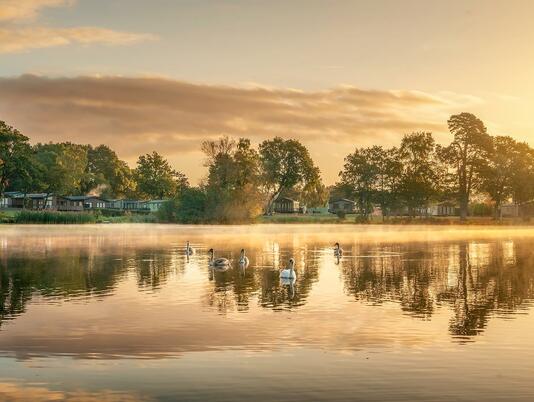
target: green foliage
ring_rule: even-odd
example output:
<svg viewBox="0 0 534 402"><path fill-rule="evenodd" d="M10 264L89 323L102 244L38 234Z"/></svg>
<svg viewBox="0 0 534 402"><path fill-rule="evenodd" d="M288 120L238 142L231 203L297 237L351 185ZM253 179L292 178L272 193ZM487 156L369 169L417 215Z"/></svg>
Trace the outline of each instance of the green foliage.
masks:
<svg viewBox="0 0 534 402"><path fill-rule="evenodd" d="M207 141L202 144L202 149L207 157L206 162L208 169L208 178L205 186L206 202L206 215L209 220L223 223L238 222L249 222L260 214L263 202L263 196L260 189L261 182L259 157L257 152L252 148L248 139L240 139L237 143L225 136L216 141Z"/></svg>
<svg viewBox="0 0 534 402"><path fill-rule="evenodd" d="M336 212L337 217L342 220L345 219L346 215L345 211L340 210Z"/></svg>
<svg viewBox="0 0 534 402"><path fill-rule="evenodd" d="M46 193L67 194L72 194L77 195L82 194L83 185L88 179L88 174L86 169L88 160L87 154L88 150L87 146L67 142L65 143L57 143L37 144L34 148L36 161L40 167L39 168L42 186L39 190Z"/></svg>
<svg viewBox="0 0 534 402"><path fill-rule="evenodd" d="M269 194L269 200L267 204L266 212L271 212L274 201L284 192L290 190L297 190L302 194L301 201L304 203L308 202L310 207L323 205L326 201L327 193L321 181L319 168L315 166L307 148L298 141L293 139L285 140L279 137L262 142L259 147L259 155L261 164L262 178L263 183Z"/></svg>
<svg viewBox="0 0 534 402"><path fill-rule="evenodd" d="M204 191L198 188L185 188L178 196L169 200L162 204L162 205L157 213L157 217L161 222L176 223L201 223L206 221L206 195Z"/></svg>
<svg viewBox="0 0 534 402"><path fill-rule="evenodd" d="M180 189L188 185L186 176L170 167L170 163L155 151L150 154L143 155L139 157L135 171L135 176L137 184L137 190L141 197L162 199L175 196Z"/></svg>
<svg viewBox="0 0 534 402"><path fill-rule="evenodd" d="M18 224L77 224L96 223L98 218L94 214L86 213L52 212L54 211L35 211L23 210L16 214L14 221Z"/></svg>
<svg viewBox="0 0 534 402"><path fill-rule="evenodd" d="M400 194L412 216L415 216L415 209L419 207L426 207L431 200L436 198L439 192L440 179L439 172L439 167L435 150L435 143L431 133L425 132L419 132L406 135L403 137L399 151L399 159L402 166L402 173L399 188Z"/></svg>
<svg viewBox="0 0 534 402"><path fill-rule="evenodd" d="M111 198L127 197L133 194L136 186L132 171L126 163L118 158L117 154L106 145L100 145L94 148L90 146L88 150L88 162L87 166L88 178L83 192L86 193L100 187L101 196Z"/></svg>
<svg viewBox="0 0 534 402"><path fill-rule="evenodd" d="M356 149L354 153L348 155L345 159L344 169L340 174L341 180L333 191L341 198L355 198L359 213L364 217L368 217L373 208L373 204L377 204L386 212L397 206L399 199L399 184L402 174L402 166L399 160L399 151L395 148L388 149L378 146Z"/></svg>
<svg viewBox="0 0 534 402"><path fill-rule="evenodd" d="M0 196L14 180L18 180L20 184L26 184L23 180L30 180L33 172L30 168L34 166L31 163L31 149L27 137L23 135L17 130L0 120Z"/></svg>

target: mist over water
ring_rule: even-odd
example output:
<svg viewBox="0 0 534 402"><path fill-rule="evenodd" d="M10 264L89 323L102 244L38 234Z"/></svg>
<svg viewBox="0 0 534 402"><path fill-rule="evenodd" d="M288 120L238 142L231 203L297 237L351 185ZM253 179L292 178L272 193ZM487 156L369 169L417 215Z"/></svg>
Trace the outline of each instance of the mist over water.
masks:
<svg viewBox="0 0 534 402"><path fill-rule="evenodd" d="M82 226L10 226L0 231L0 399L67 400L243 400L253 398L260 400L531 400L534 396L534 346L530 343L534 321L531 309L534 292L534 230L526 228L480 227L305 225L207 226L141 225L86 225ZM215 256L230 258L232 267L223 272L209 267L207 249L215 249ZM293 284L279 280L279 272L292 256L296 261L297 280ZM240 248L245 248L251 264L244 270L238 263ZM342 259L334 257L333 244L338 241L345 251ZM196 252L189 257L184 253L188 239Z"/></svg>

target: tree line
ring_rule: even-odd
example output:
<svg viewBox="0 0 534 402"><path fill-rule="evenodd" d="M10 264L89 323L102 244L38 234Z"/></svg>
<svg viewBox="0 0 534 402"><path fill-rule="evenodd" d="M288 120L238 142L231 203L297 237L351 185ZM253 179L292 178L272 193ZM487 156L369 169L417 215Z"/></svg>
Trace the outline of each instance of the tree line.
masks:
<svg viewBox="0 0 534 402"><path fill-rule="evenodd" d="M521 205L534 199L534 150L526 143L517 141L508 136L490 136L483 122L473 114L463 113L449 117L448 127L453 137L452 142L446 146L437 144L430 132L416 132L403 136L400 146L388 148L377 146L358 148L346 157L339 181L332 190L332 194L354 198L362 218L367 218L375 205L379 206L384 216L391 215L404 208L413 216L433 202L450 201L459 205L461 219L467 218L469 205L473 198L491 200L496 218L503 203L509 200Z"/></svg>
<svg viewBox="0 0 534 402"><path fill-rule="evenodd" d="M448 126L453 138L449 145L438 145L430 132L415 132L404 136L398 146L388 148L377 146L357 148L346 157L337 183L329 189L323 185L320 172L305 146L296 140L277 137L263 141L256 149L247 138L234 139L227 137L206 141L201 144L207 174L198 186L192 187L184 174L172 168L171 164L156 151L139 157L135 168L131 168L108 146L81 145L68 142L30 145L29 138L0 120L0 195L9 190L73 195L95 193L104 198L168 199L160 211L162 220L180 222L233 222L248 221L260 214L272 212L274 201L282 196L296 198L309 207L326 205L328 198L344 197L355 200L359 216L364 220L368 219L375 206L379 206L385 218L403 210L414 216L434 202L451 201L459 205L461 218L468 216L468 207L473 198L490 198L496 215L501 205L510 199L521 205L534 199L534 151L529 145L506 136L490 136L482 121L473 114L463 113L449 117Z"/></svg>

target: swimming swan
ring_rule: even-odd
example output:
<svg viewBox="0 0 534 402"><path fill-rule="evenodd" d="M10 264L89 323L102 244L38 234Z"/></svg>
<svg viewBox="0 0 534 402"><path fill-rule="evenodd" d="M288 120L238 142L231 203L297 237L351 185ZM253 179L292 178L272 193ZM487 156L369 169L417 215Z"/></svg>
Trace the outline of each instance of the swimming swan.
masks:
<svg viewBox="0 0 534 402"><path fill-rule="evenodd" d="M209 266L216 268L228 268L230 264L230 261L226 258L220 258L214 259L214 252L213 248L208 251L209 257Z"/></svg>
<svg viewBox="0 0 534 402"><path fill-rule="evenodd" d="M296 273L294 269L295 264L295 260L291 257L288 264L288 267L284 269L280 272L280 278L283 279L296 279Z"/></svg>
<svg viewBox="0 0 534 402"><path fill-rule="evenodd" d="M190 246L190 242L188 241L187 240L185 251L186 255L189 256L193 255L195 252L195 250Z"/></svg>
<svg viewBox="0 0 534 402"><path fill-rule="evenodd" d="M239 265L243 267L247 267L249 264L249 259L245 254L245 250L243 249L241 249L241 253L239 261Z"/></svg>
<svg viewBox="0 0 534 402"><path fill-rule="evenodd" d="M342 257L343 255L343 249L341 248L340 247L339 243L335 243L334 254L337 257Z"/></svg>

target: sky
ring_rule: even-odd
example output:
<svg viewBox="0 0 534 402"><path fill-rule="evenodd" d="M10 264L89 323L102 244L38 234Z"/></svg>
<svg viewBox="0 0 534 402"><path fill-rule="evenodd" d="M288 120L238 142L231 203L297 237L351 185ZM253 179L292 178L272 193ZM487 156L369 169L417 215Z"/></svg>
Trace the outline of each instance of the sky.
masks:
<svg viewBox="0 0 534 402"><path fill-rule="evenodd" d="M0 119L18 128L34 142L61 141L109 145L134 167L138 155L156 150L166 157L195 184L206 174L199 143L224 135L250 138L255 144L274 136L297 139L307 146L321 170L326 184L335 183L345 156L357 147L374 145L397 146L403 135L415 131L432 131L437 141L445 144L451 139L445 121L453 113L472 112L484 121L491 135L508 135L534 145L534 124L530 116L534 101L534 46L534 3L529 0L396 1L234 0L0 0Z"/></svg>

